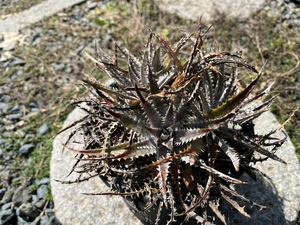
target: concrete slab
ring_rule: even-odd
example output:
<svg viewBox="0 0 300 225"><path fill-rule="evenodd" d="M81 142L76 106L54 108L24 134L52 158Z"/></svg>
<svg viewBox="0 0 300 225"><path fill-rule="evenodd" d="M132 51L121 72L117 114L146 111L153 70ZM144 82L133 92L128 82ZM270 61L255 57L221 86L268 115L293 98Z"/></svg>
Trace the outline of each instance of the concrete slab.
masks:
<svg viewBox="0 0 300 225"><path fill-rule="evenodd" d="M171 13L175 13L184 18L195 20L201 17L205 21L209 21L213 19L216 13L224 13L226 16L241 19L247 19L250 15L263 7L266 1L267 0L221 0L223 1L215 0L182 0L178 1L174 0L158 0L157 3L161 9Z"/></svg>

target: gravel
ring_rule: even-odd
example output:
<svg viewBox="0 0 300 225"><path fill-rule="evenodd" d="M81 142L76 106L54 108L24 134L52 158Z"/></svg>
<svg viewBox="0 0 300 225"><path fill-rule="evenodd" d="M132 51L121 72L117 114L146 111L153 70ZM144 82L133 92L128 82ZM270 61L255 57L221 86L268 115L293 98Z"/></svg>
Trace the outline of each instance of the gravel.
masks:
<svg viewBox="0 0 300 225"><path fill-rule="evenodd" d="M40 210L35 207L30 203L24 203L18 208L17 213L17 215L27 220L29 220L28 217L31 218L36 218L39 214L40 216Z"/></svg>
<svg viewBox="0 0 300 225"><path fill-rule="evenodd" d="M43 125L38 128L37 133L40 135L44 135L50 131L50 129L47 123L44 123Z"/></svg>
<svg viewBox="0 0 300 225"><path fill-rule="evenodd" d="M15 210L9 209L8 210L4 210L0 212L0 224L3 225L9 225L16 224L17 219L15 214L14 211Z"/></svg>
<svg viewBox="0 0 300 225"><path fill-rule="evenodd" d="M10 114L5 117L6 119L15 121L21 119L21 118L23 115L20 111L19 113L11 114Z"/></svg>
<svg viewBox="0 0 300 225"><path fill-rule="evenodd" d="M50 182L50 178L46 177L39 180L37 180L34 182L38 185L43 185L51 183Z"/></svg>
<svg viewBox="0 0 300 225"><path fill-rule="evenodd" d="M5 188L1 188L0 191L0 201L1 201L5 193Z"/></svg>
<svg viewBox="0 0 300 225"><path fill-rule="evenodd" d="M3 102L0 102L0 111L1 111L5 114L8 112L11 107L11 104Z"/></svg>
<svg viewBox="0 0 300 225"><path fill-rule="evenodd" d="M22 145L18 151L19 155L23 156L27 156L35 147L35 144L30 143Z"/></svg>
<svg viewBox="0 0 300 225"><path fill-rule="evenodd" d="M0 145L4 144L6 141L4 139L0 139Z"/></svg>
<svg viewBox="0 0 300 225"><path fill-rule="evenodd" d="M5 193L0 203L0 205L2 205L10 202L11 201L14 194L15 189L12 187L8 189Z"/></svg>
<svg viewBox="0 0 300 225"><path fill-rule="evenodd" d="M65 64L61 63L54 63L53 62L52 67L55 71L61 71L65 68Z"/></svg>
<svg viewBox="0 0 300 225"><path fill-rule="evenodd" d="M48 186L46 185L41 185L37 190L37 195L39 199L45 199L47 197L48 191Z"/></svg>
<svg viewBox="0 0 300 225"><path fill-rule="evenodd" d="M13 208L13 204L14 203L11 202L7 203L3 205L2 204L1 210L3 211L8 210Z"/></svg>
<svg viewBox="0 0 300 225"><path fill-rule="evenodd" d="M18 187L14 193L12 199L12 203L13 201L14 205L18 207L19 206L23 203L27 203L31 201L32 197L30 192L29 189L26 188L26 186L21 186L19 187Z"/></svg>

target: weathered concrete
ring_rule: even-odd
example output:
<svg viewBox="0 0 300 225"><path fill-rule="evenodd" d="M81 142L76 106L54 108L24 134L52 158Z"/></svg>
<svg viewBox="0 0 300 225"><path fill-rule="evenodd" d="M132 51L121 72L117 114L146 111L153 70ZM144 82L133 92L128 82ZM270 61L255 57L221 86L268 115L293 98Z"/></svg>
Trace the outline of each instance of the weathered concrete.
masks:
<svg viewBox="0 0 300 225"><path fill-rule="evenodd" d="M59 220L65 225L74 225L78 224L83 225L97 224L140 225L141 223L134 217L120 197L98 196L90 196L82 195L83 192L100 192L108 189L98 178L95 178L83 183L70 185L57 183L54 179L71 180L77 178L73 176L65 178L74 163L73 156L75 155L66 150L62 155L62 146L71 130L57 136L54 141L51 165L51 187L54 200L56 213ZM287 142L277 151L278 156L288 163L286 165L272 160L268 160L255 166L271 179L260 177L257 182L253 181L246 176L242 178L248 182L247 186L240 187L239 191L252 200L268 207L266 210L252 212L252 219L248 219L235 215L231 217L234 225L257 225L272 224L277 225L294 224L300 209L300 166L295 153L295 149L288 137ZM280 126L272 113L265 113L255 121L258 127L257 132L264 133L269 130ZM76 108L69 116L64 125L70 124L83 116L83 112ZM234 210L229 210L228 214L232 215ZM77 143L76 148L80 148Z"/></svg>
<svg viewBox="0 0 300 225"><path fill-rule="evenodd" d="M80 3L87 0L47 0L28 9L24 11L20 12L16 14L13 14L2 20L0 20L0 37L2 36L4 37L4 41L0 43L0 48L6 49L10 49L14 46L17 41L21 39L18 31L21 29L39 21L46 17L50 16L66 8Z"/></svg>
<svg viewBox="0 0 300 225"><path fill-rule="evenodd" d="M121 197L117 196L89 196L81 194L83 193L92 193L108 191L108 189L101 180L97 177L85 182L74 184L62 184L54 180L56 179L63 180L74 180L78 177L74 174L67 177L67 176L74 162L74 154L67 150L62 153L62 146L65 142L72 129L71 129L55 137L53 145L53 149L51 163L51 188L55 206L56 217L61 221L63 225L94 225L98 224L105 225L141 225L126 206ZM75 109L68 117L64 125L70 124L80 118L84 115L83 111L79 109ZM72 144L71 146L74 148L80 149L80 144ZM76 140L80 140L83 137L76 137Z"/></svg>
<svg viewBox="0 0 300 225"><path fill-rule="evenodd" d="M204 21L208 21L213 19L216 13L223 13L227 16L241 19L245 19L249 17L253 13L262 8L266 1L267 0L221 0L223 1L217 0L182 0L178 1L174 0L156 0L161 9L171 13L175 13L184 18L191 19L195 20L201 17Z"/></svg>

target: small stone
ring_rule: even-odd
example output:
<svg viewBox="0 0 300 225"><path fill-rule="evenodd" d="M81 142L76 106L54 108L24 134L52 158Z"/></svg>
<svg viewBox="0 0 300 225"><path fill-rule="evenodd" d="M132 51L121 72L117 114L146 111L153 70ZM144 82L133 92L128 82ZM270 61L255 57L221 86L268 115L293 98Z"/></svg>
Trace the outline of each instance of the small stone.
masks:
<svg viewBox="0 0 300 225"><path fill-rule="evenodd" d="M35 205L39 200L38 196L36 195L32 195L32 204Z"/></svg>
<svg viewBox="0 0 300 225"><path fill-rule="evenodd" d="M15 190L14 188L11 188L7 190L3 196L3 197L0 203L3 204L5 204L11 201Z"/></svg>
<svg viewBox="0 0 300 225"><path fill-rule="evenodd" d="M40 213L40 210L35 207L30 203L23 203L18 209L20 210L18 210L19 212L18 213L20 217L28 216L29 217L33 218L37 217Z"/></svg>
<svg viewBox="0 0 300 225"><path fill-rule="evenodd" d="M41 199L43 200L40 200L34 204L35 207L41 209L43 208L46 202L46 199Z"/></svg>
<svg viewBox="0 0 300 225"><path fill-rule="evenodd" d="M21 109L20 105L17 104L15 105L10 109L10 113L12 114L17 113L21 111Z"/></svg>
<svg viewBox="0 0 300 225"><path fill-rule="evenodd" d="M37 190L37 195L39 199L45 199L47 197L48 191L48 186L46 185L41 185Z"/></svg>
<svg viewBox="0 0 300 225"><path fill-rule="evenodd" d="M0 224L3 225L7 225L16 224L17 220L17 218L14 212L14 210L10 209L9 210L5 210L0 212Z"/></svg>
<svg viewBox="0 0 300 225"><path fill-rule="evenodd" d="M17 218L18 222L17 225L34 225L32 223L27 221L22 218L23 217L18 216ZM18 208L17 211L18 213ZM26 219L28 219L27 217Z"/></svg>
<svg viewBox="0 0 300 225"><path fill-rule="evenodd" d="M3 157L4 154L2 149L0 149L0 158L4 158Z"/></svg>
<svg viewBox="0 0 300 225"><path fill-rule="evenodd" d="M20 186L15 192L12 198L12 200L17 207L21 205L23 203L25 203L30 202L32 197L28 189L27 190L24 186Z"/></svg>
<svg viewBox="0 0 300 225"><path fill-rule="evenodd" d="M60 71L64 69L65 68L65 64L61 63L54 63L53 62L52 67L55 71Z"/></svg>
<svg viewBox="0 0 300 225"><path fill-rule="evenodd" d="M14 58L12 62L11 61L10 66L23 66L27 63L22 59L18 58Z"/></svg>
<svg viewBox="0 0 300 225"><path fill-rule="evenodd" d="M8 184L10 182L12 177L11 174L11 170L10 172L9 168L5 168L5 170L1 171L0 172L0 179L3 183L5 180ZM9 151L6 155L6 157L8 153L10 153Z"/></svg>
<svg viewBox="0 0 300 225"><path fill-rule="evenodd" d="M101 45L103 48L112 49L113 39L112 33L109 33L105 35L101 43Z"/></svg>
<svg viewBox="0 0 300 225"><path fill-rule="evenodd" d="M38 107L38 106L35 102L31 102L30 104L29 102L29 107L32 108Z"/></svg>
<svg viewBox="0 0 300 225"><path fill-rule="evenodd" d="M57 220L55 216L47 217L49 216L43 216L40 221L40 225L61 225L61 223Z"/></svg>
<svg viewBox="0 0 300 225"><path fill-rule="evenodd" d="M68 65L65 70L66 73L71 73L73 71L72 66Z"/></svg>
<svg viewBox="0 0 300 225"><path fill-rule="evenodd" d="M0 145L4 144L6 141L4 139L0 139Z"/></svg>
<svg viewBox="0 0 300 225"><path fill-rule="evenodd" d="M75 50L76 55L81 55L86 46L84 45L82 45Z"/></svg>
<svg viewBox="0 0 300 225"><path fill-rule="evenodd" d="M14 155L14 152L10 151L11 152L7 152L4 156L4 159L7 160L7 161L12 159Z"/></svg>
<svg viewBox="0 0 300 225"><path fill-rule="evenodd" d="M36 180L36 184L38 185L49 184L50 180L48 177L46 177L39 180Z"/></svg>
<svg viewBox="0 0 300 225"><path fill-rule="evenodd" d="M6 210L11 209L13 208L13 204L14 203L10 202L8 203L7 203L3 205L2 205L1 209L2 211Z"/></svg>
<svg viewBox="0 0 300 225"><path fill-rule="evenodd" d="M32 41L31 39L32 43L33 47L34 46L39 44L41 40L41 33L40 32L36 32L32 37Z"/></svg>
<svg viewBox="0 0 300 225"><path fill-rule="evenodd" d="M40 135L44 135L45 134L50 130L48 125L49 124L45 123L43 125L38 128L37 133Z"/></svg>
<svg viewBox="0 0 300 225"><path fill-rule="evenodd" d="M89 1L87 3L87 8L90 10L95 9L97 7L98 3L97 2L93 2Z"/></svg>
<svg viewBox="0 0 300 225"><path fill-rule="evenodd" d="M1 201L5 193L5 190L7 189L3 188L1 189L0 190L0 201Z"/></svg>
<svg viewBox="0 0 300 225"><path fill-rule="evenodd" d="M27 144L24 144L23 147L22 145L18 151L19 154L23 156L27 156L35 147L35 145L31 143Z"/></svg>
<svg viewBox="0 0 300 225"><path fill-rule="evenodd" d="M23 115L20 111L19 113L7 115L6 118L6 119L11 120L16 120L20 119Z"/></svg>
<svg viewBox="0 0 300 225"><path fill-rule="evenodd" d="M7 103L11 101L11 97L8 95L4 95L0 98L0 102L2 102Z"/></svg>
<svg viewBox="0 0 300 225"><path fill-rule="evenodd" d="M29 102L29 107L32 108L39 108L37 103L33 102L31 102L30 104Z"/></svg>
<svg viewBox="0 0 300 225"><path fill-rule="evenodd" d="M8 112L11 106L9 103L0 102L0 110L5 114Z"/></svg>

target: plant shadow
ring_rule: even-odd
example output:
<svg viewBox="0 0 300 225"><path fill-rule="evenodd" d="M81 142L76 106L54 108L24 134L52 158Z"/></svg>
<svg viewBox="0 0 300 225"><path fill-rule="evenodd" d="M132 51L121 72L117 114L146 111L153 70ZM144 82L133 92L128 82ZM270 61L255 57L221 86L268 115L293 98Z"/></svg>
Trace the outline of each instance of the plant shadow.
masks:
<svg viewBox="0 0 300 225"><path fill-rule="evenodd" d="M245 174L240 179L248 183L247 184L236 188L237 192L248 199L257 204L264 206L264 208L260 210L257 209L257 206L253 206L247 205L244 210L250 215L250 218L242 215L230 205L226 204L222 205L224 214L227 219L227 224L242 225L264 225L268 224L281 225L286 225L291 224L287 221L286 221L283 209L283 199L278 195L277 191L272 182L267 176L260 173L256 173L256 180L253 179Z"/></svg>

